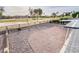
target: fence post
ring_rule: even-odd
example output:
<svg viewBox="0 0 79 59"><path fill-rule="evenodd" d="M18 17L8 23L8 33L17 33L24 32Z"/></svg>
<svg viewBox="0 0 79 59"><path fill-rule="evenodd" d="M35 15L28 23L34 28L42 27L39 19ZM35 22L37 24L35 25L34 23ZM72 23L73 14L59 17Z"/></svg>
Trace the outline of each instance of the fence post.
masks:
<svg viewBox="0 0 79 59"><path fill-rule="evenodd" d="M27 23L29 27L29 19L27 19Z"/></svg>
<svg viewBox="0 0 79 59"><path fill-rule="evenodd" d="M20 25L19 23L18 26L18 31L21 30Z"/></svg>

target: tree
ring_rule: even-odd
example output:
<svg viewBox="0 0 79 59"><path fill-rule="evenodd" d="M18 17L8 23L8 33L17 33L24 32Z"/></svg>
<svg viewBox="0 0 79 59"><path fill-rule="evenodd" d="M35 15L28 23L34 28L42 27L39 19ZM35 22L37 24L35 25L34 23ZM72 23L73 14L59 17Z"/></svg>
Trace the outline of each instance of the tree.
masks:
<svg viewBox="0 0 79 59"><path fill-rule="evenodd" d="M34 13L37 15L41 16L43 12L42 13L42 9L38 8L39 9L34 9Z"/></svg>
<svg viewBox="0 0 79 59"><path fill-rule="evenodd" d="M2 7L0 7L0 18L2 18L4 10L4 8Z"/></svg>
<svg viewBox="0 0 79 59"><path fill-rule="evenodd" d="M38 21L38 16L41 16L43 12L42 9L38 8L39 9L34 9L34 14L37 18Z"/></svg>
<svg viewBox="0 0 79 59"><path fill-rule="evenodd" d="M75 18L78 16L79 19L79 12L74 12L73 14L72 12L72 17Z"/></svg>
<svg viewBox="0 0 79 59"><path fill-rule="evenodd" d="M55 19L56 16L56 13L52 13L52 15Z"/></svg>
<svg viewBox="0 0 79 59"><path fill-rule="evenodd" d="M31 17L33 16L33 9L31 8L29 8L29 12Z"/></svg>
<svg viewBox="0 0 79 59"><path fill-rule="evenodd" d="M42 9L39 8L38 10L39 12L39 16L41 16L43 12L42 13Z"/></svg>
<svg viewBox="0 0 79 59"><path fill-rule="evenodd" d="M70 16L71 12L65 12L65 16Z"/></svg>
<svg viewBox="0 0 79 59"><path fill-rule="evenodd" d="M76 15L79 19L79 12L76 12Z"/></svg>
<svg viewBox="0 0 79 59"><path fill-rule="evenodd" d="M35 15L39 15L39 13L38 9L34 9L34 13Z"/></svg>
<svg viewBox="0 0 79 59"><path fill-rule="evenodd" d="M59 16L63 17L66 16L64 14L64 13Z"/></svg>
<svg viewBox="0 0 79 59"><path fill-rule="evenodd" d="M76 18L76 13L72 13L72 17L75 18Z"/></svg>
<svg viewBox="0 0 79 59"><path fill-rule="evenodd" d="M55 12L51 14L53 15L52 16L55 18L59 12Z"/></svg>

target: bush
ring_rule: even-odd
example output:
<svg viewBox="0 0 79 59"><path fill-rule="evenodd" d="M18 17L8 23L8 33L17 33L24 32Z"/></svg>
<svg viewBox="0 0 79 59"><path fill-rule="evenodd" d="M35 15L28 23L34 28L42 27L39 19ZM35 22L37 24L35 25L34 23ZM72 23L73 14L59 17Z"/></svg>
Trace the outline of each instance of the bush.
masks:
<svg viewBox="0 0 79 59"><path fill-rule="evenodd" d="M77 14L75 13L73 13L72 16L74 18L76 18Z"/></svg>
<svg viewBox="0 0 79 59"><path fill-rule="evenodd" d="M57 23L57 24L61 22L58 20L54 20L50 22Z"/></svg>

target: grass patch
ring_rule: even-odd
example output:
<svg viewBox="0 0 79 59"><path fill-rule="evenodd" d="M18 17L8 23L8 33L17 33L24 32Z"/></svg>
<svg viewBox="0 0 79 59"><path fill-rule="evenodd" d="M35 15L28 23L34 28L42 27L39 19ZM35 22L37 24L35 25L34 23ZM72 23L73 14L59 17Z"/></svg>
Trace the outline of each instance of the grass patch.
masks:
<svg viewBox="0 0 79 59"><path fill-rule="evenodd" d="M4 20L0 20L0 23L9 22L29 22L30 21L31 23L32 19L2 19Z"/></svg>
<svg viewBox="0 0 79 59"><path fill-rule="evenodd" d="M0 20L0 23L9 23L13 22L11 23L20 22L27 22L28 23L29 21L30 24L36 22L38 22L36 21L41 22L46 22L51 21L52 23L52 21L55 23L59 23L59 20L68 19L73 17L70 16L67 16L63 17L58 17L52 18L54 17L46 18L38 18L38 19L37 21L37 18L27 18L15 19L4 19ZM8 29L14 29L18 28L18 26L8 26ZM7 28L5 27L0 27L0 30L5 30ZM55 20L56 21L54 21L54 20Z"/></svg>

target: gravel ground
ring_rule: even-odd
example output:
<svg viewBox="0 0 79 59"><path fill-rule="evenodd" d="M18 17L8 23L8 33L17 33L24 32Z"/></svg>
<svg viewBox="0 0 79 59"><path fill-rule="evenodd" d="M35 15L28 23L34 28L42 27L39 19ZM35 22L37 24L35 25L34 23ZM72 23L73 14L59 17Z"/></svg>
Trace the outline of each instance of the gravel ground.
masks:
<svg viewBox="0 0 79 59"><path fill-rule="evenodd" d="M59 26L54 26L52 24L48 24L53 26L53 27L47 28L43 27L42 31L40 26L39 29L39 30L33 32L33 34L31 34L29 38L29 42L32 47L32 48L34 51L39 53L40 51L40 53L43 52L47 53L51 52L49 53L54 52L59 52L62 47L63 43L64 45L66 31L64 31L66 30ZM45 29L45 30L44 31L44 29Z"/></svg>
<svg viewBox="0 0 79 59"><path fill-rule="evenodd" d="M62 28L64 27L53 25L55 24L46 23L48 24L42 24L33 26L24 30L18 31L19 32L9 33L8 39L9 37L10 51L12 53L24 53L29 52L27 53L37 52L35 53L42 52L59 52L61 48L64 43L65 40L64 37L65 39L66 29ZM1 41L0 43L1 45Z"/></svg>
<svg viewBox="0 0 79 59"><path fill-rule="evenodd" d="M3 47L4 48L6 43L5 40L4 42L5 38L3 34L1 35L0 36L0 53L4 52L3 51ZM5 43L5 44L4 45L4 43Z"/></svg>

